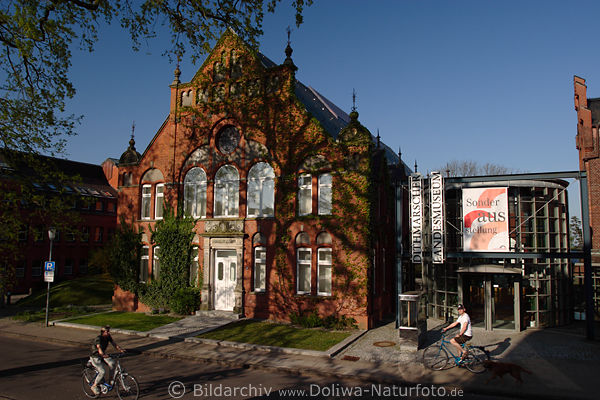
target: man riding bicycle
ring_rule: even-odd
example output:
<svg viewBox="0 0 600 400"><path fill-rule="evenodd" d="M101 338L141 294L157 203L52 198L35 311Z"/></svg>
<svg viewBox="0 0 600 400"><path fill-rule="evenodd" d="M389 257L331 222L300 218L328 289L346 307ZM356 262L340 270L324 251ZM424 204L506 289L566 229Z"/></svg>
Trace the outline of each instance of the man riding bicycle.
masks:
<svg viewBox="0 0 600 400"><path fill-rule="evenodd" d="M447 327L441 330L444 332L455 327L460 323L460 329L459 334L450 340L450 343L458 350L461 357L461 361L465 359L468 353L468 349L463 349L461 345L472 339L471 321L469 316L466 312L466 310L463 304L459 304L457 308L459 315L457 321L451 324Z"/></svg>
<svg viewBox="0 0 600 400"><path fill-rule="evenodd" d="M110 334L110 326L107 325L101 328L101 334L95 338L90 359L91 362L98 372L95 380L91 388L95 395L100 394L100 389L98 386L104 377L111 378L111 373L114 369L116 362L107 355L106 350L109 343L111 343L116 349L122 353L126 351L117 345Z"/></svg>

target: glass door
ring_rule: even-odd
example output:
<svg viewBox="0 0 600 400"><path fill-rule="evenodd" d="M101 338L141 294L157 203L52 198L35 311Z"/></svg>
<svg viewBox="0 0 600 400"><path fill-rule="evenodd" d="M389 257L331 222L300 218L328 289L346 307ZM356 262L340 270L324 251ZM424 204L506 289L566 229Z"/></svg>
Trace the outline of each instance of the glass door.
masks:
<svg viewBox="0 0 600 400"><path fill-rule="evenodd" d="M514 276L509 274L495 274L491 276L492 282L492 297L491 301L492 313L492 329L515 329L515 301L514 280Z"/></svg>
<svg viewBox="0 0 600 400"><path fill-rule="evenodd" d="M483 274L467 274L464 276L465 282L464 303L467 308L467 312L471 319L471 323L473 327L478 327L485 328L485 280Z"/></svg>

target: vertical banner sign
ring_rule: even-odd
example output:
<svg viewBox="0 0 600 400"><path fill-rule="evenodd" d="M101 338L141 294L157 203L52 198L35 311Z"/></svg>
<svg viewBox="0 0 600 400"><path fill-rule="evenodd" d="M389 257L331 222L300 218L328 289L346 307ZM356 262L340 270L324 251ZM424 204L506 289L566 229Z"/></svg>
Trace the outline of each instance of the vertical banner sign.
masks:
<svg viewBox="0 0 600 400"><path fill-rule="evenodd" d="M506 187L493 187L491 188L463 188L462 196L463 226L463 250L470 252L509 252L508 221L508 196Z"/></svg>
<svg viewBox="0 0 600 400"><path fill-rule="evenodd" d="M432 262L435 264L440 264L444 262L444 216L443 212L444 202L444 193L443 178L440 172L436 171L431 172L430 181L430 203L431 225L431 240Z"/></svg>
<svg viewBox="0 0 600 400"><path fill-rule="evenodd" d="M420 175L412 175L409 177L410 193L410 208L411 242L412 263L422 263L422 254L423 248L422 244L423 214L422 187L422 179Z"/></svg>

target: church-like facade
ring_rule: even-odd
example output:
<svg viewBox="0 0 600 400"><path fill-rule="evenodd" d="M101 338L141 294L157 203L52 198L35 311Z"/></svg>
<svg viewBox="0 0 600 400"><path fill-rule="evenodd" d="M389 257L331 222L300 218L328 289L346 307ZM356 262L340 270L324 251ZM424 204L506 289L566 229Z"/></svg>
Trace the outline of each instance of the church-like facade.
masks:
<svg viewBox="0 0 600 400"><path fill-rule="evenodd" d="M286 47L286 60L280 66L251 48L229 29L224 34L189 83L181 82L178 68L171 86L171 101L168 116L144 152L139 154L132 139L130 146L115 165L118 170L118 213L144 231L140 280L159 279L160 251L151 241L150 228L162 218L166 204L195 218L194 256L190 266L190 281L201 288L201 309L230 311L250 317L289 320L291 313L300 314L316 310L322 318L330 315L352 317L360 327L367 328L394 311L395 285L395 197L390 175L405 174L406 168L395 154L359 123L356 109L348 115L315 90L296 80L291 47Z"/></svg>

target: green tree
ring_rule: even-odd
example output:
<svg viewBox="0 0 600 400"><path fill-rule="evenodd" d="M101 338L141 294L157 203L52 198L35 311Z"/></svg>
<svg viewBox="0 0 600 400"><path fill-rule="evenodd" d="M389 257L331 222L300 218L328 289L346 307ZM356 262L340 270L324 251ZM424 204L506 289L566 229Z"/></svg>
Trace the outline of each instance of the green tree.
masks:
<svg viewBox="0 0 600 400"><path fill-rule="evenodd" d="M134 51L138 50L141 43L158 36L158 31L169 31L172 45L163 52L172 60L189 52L193 61L210 50L211 45L224 29L230 27L248 42L255 45L262 32L262 24L265 12L273 12L282 0L144 0L140 1L120 0L13 0L0 2L0 101L0 202L4 205L0 211L0 254L16 254L16 236L21 225L21 204L41 204L39 196L31 186L32 182L64 181L64 177L38 158L39 154L58 156L63 155L67 139L75 133L75 128L81 117L69 113L65 102L76 94L76 89L69 77L73 51L93 51L94 45L99 38L97 28L101 23L116 24L130 32ZM28 169L40 176L36 180L14 173L20 169L8 155L15 151L25 154L19 161L26 161ZM59 216L66 207L58 203L64 196L56 196L39 209ZM296 10L296 26L301 25L303 8L312 4L312 0L292 0L290 5ZM0 262L10 266L15 263L6 257L0 257ZM6 183L6 170L10 173L10 182ZM2 277L12 276L9 270ZM0 292L6 287L2 284Z"/></svg>
<svg viewBox="0 0 600 400"><path fill-rule="evenodd" d="M195 219L176 214L171 207L166 206L164 214L164 218L157 222L152 232L152 241L158 249L159 268L152 277L151 281L142 295L142 301L150 306L157 308L168 308L172 306L172 301L179 290L189 287L189 272L191 256L193 247L192 242L194 234Z"/></svg>
<svg viewBox="0 0 600 400"><path fill-rule="evenodd" d="M142 232L136 232L132 224L128 224L123 218L115 232L104 253L107 257L105 266L101 265L93 265L96 267L107 267L109 272L115 283L123 289L137 294L138 290L140 259L142 244Z"/></svg>
<svg viewBox="0 0 600 400"><path fill-rule="evenodd" d="M453 177L468 176L479 176L498 175L516 173L514 169L500 165L491 163L479 164L478 162L470 160L464 161L452 160L434 170L440 171L445 176Z"/></svg>

